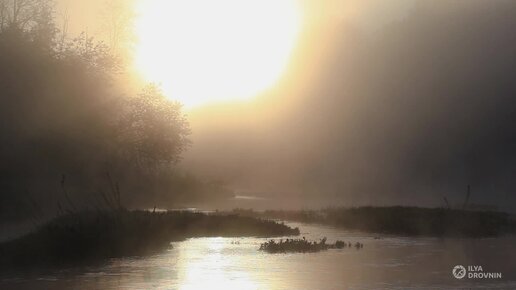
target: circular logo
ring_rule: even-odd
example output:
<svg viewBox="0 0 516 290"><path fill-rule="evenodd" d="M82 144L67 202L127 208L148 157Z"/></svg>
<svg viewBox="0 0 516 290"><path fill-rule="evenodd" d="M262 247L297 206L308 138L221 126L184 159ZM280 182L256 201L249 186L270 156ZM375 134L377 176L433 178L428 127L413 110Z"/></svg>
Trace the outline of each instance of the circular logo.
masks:
<svg viewBox="0 0 516 290"><path fill-rule="evenodd" d="M453 268L452 273L455 278L460 279L464 278L466 275L466 271L465 267L461 265L458 265Z"/></svg>

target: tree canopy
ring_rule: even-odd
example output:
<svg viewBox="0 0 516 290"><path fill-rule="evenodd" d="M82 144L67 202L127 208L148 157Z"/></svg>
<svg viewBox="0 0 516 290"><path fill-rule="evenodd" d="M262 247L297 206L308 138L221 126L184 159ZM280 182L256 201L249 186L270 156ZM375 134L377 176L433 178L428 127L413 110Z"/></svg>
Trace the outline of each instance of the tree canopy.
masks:
<svg viewBox="0 0 516 290"><path fill-rule="evenodd" d="M54 196L58 195L60 177L64 174L70 176L70 185L77 193L75 198L87 200L89 195L102 187L103 178L109 171L117 180L126 181L129 186L137 182L134 177L144 174L139 185L149 188L143 195L152 196L155 181L152 177L171 171L180 159L182 153L188 146L189 125L179 103L167 100L156 86L149 86L138 93L124 93L114 85L114 79L123 67L108 47L83 34L74 39L57 42L59 30L54 26L52 1L34 0L0 0L0 161L0 215L9 215L23 207L27 200L34 198L44 203L55 203Z"/></svg>

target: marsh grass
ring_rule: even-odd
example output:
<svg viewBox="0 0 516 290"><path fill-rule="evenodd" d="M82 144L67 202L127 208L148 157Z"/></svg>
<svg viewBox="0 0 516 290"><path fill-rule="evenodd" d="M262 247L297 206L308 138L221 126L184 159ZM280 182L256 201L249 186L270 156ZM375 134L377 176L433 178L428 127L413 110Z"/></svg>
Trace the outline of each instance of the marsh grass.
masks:
<svg viewBox="0 0 516 290"><path fill-rule="evenodd" d="M193 237L211 237L215 236L230 237L252 236L263 237L298 235L300 231L276 222L249 217L243 217L235 215L208 214L178 211L159 212L141 211L122 210L86 211L62 215L39 227L34 231L20 238L0 244L0 267L27 267L51 265L64 265L104 260L108 258L145 255L158 252L169 247L172 241L178 241Z"/></svg>
<svg viewBox="0 0 516 290"><path fill-rule="evenodd" d="M363 248L363 244L357 242L353 244L349 242L347 243L338 239L334 244L330 244L326 243L327 239L325 237L318 242L306 240L303 236L303 239L289 239L276 241L272 239L268 241L261 244L259 250L264 251L268 253L311 253L329 250L330 249L342 249L348 247L350 248L354 246L357 250Z"/></svg>

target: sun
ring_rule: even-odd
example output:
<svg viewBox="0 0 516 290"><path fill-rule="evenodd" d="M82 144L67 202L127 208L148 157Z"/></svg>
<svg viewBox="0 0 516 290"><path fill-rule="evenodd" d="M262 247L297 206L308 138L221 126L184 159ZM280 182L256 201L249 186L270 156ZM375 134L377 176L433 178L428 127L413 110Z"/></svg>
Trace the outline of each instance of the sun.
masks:
<svg viewBox="0 0 516 290"><path fill-rule="evenodd" d="M165 94L170 98L181 102L189 108L210 103L247 100L275 84L285 70L298 37L301 19L298 0L140 0L138 7L139 16L136 22L136 32L138 39L136 50L135 65L146 81L160 84Z"/></svg>

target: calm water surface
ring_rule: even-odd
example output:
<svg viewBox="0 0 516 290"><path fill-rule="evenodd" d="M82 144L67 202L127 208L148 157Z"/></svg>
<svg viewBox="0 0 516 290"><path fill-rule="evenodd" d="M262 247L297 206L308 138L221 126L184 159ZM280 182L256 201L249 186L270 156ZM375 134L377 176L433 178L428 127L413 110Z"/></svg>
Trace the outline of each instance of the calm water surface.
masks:
<svg viewBox="0 0 516 290"><path fill-rule="evenodd" d="M156 256L116 259L100 266L62 270L57 272L26 274L0 274L0 289L229 289L248 290L255 289L443 289L516 289L516 237L481 239L454 239L383 237L376 240L372 234L351 232L323 226L289 223L289 225L300 228L302 235L309 239L319 239L326 236L331 243L338 239L352 242L361 241L365 247L359 251L354 248L307 254L269 254L258 251L259 245L267 239L255 238L202 238L173 243L173 248ZM502 272L502 279L455 279L451 273L453 266L458 265L480 265L485 272Z"/></svg>

